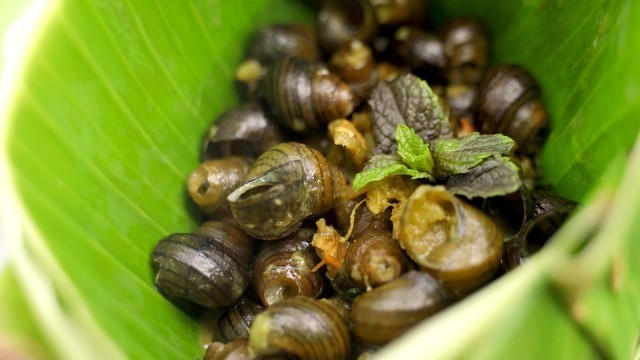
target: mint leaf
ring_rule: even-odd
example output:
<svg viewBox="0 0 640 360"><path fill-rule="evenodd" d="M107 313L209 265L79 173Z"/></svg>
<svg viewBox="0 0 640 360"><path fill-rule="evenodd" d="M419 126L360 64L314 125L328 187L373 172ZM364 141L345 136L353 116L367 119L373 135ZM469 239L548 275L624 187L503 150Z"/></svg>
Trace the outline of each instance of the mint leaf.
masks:
<svg viewBox="0 0 640 360"><path fill-rule="evenodd" d="M371 182L379 181L389 176L402 175L406 175L410 176L414 179L423 178L431 178L429 174L423 173L417 170L408 168L402 161L400 157L396 155L381 155L375 155L369 160L362 171L355 176L353 183L353 187L356 192Z"/></svg>
<svg viewBox="0 0 640 360"><path fill-rule="evenodd" d="M452 193L465 196L469 198L480 197L485 198L509 194L518 190L522 185L519 167L512 162L509 157L503 156L492 156L484 160L478 165L472 168L467 173L451 176L444 186Z"/></svg>
<svg viewBox="0 0 640 360"><path fill-rule="evenodd" d="M416 170L425 172L432 173L434 164L429 147L417 136L413 129L403 124L399 124L396 130L395 138L397 143L397 153L407 165Z"/></svg>
<svg viewBox="0 0 640 360"><path fill-rule="evenodd" d="M416 133L425 143L443 137L452 137L452 132L447 114L443 110L440 100L432 91L426 82L411 74L405 74L398 77L390 83L380 82L372 91L369 103L372 109L373 125L373 133L378 147L373 151L378 154L382 153L390 154L396 151L395 132L398 125L404 124L414 129Z"/></svg>
<svg viewBox="0 0 640 360"><path fill-rule="evenodd" d="M466 173L479 164L485 159L491 156L498 155L506 155L510 153L514 145L514 141L510 138L501 134L481 135L477 133L473 133L469 135L461 138L437 139L431 143L431 150L435 165L435 176L438 178L444 178L455 175Z"/></svg>

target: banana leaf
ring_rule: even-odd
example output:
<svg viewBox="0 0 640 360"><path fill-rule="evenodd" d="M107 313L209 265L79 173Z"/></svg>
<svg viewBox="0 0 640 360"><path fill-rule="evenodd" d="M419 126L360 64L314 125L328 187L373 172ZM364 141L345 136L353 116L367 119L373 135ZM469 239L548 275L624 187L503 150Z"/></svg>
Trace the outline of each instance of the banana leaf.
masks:
<svg viewBox="0 0 640 360"><path fill-rule="evenodd" d="M232 78L251 32L263 24L275 22L313 22L313 12L304 2L292 0L193 0L160 2L155 0L52 0L34 2L27 41L6 63L3 86L0 176L3 228L12 256L12 286L24 296L21 301L5 302L17 310L4 313L17 318L29 308L38 338L55 358L70 359L198 359L203 355L201 324L164 299L154 288L149 256L157 240L171 232L188 231L196 225L185 192L185 178L198 162L198 141L215 116L238 102ZM560 194L580 201L584 204L544 250L525 265L419 326L382 350L379 358L500 358L585 358L638 356L640 325L640 266L637 260L640 228L640 161L635 143L640 129L640 6L635 0L578 2L529 0L449 1L431 1L437 24L460 14L481 19L490 33L494 63L518 63L528 67L540 81L551 118L551 134L540 158L545 184Z"/></svg>

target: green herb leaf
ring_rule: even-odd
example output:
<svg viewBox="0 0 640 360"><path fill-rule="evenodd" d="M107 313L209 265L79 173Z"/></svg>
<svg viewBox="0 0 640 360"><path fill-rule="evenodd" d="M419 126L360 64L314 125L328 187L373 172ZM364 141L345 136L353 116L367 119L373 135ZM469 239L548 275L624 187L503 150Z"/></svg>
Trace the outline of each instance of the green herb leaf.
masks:
<svg viewBox="0 0 640 360"><path fill-rule="evenodd" d="M367 163L362 171L355 176L353 184L354 191L357 191L372 182L379 181L387 177L397 175L406 175L410 176L414 179L424 178L431 179L430 175L408 167L404 164L399 156L382 154L373 156Z"/></svg>
<svg viewBox="0 0 640 360"><path fill-rule="evenodd" d="M414 129L417 135L425 142L431 141L441 137L450 137L452 133L448 118L443 110L438 96L434 94L426 82L411 74L398 76L392 83L381 82L373 89L369 103L372 109L373 123L373 132L377 145L376 152L390 154L396 151L395 132L398 125L404 124Z"/></svg>
<svg viewBox="0 0 640 360"><path fill-rule="evenodd" d="M445 186L452 193L465 196L469 198L479 197L486 198L496 196L505 195L517 191L522 185L519 168L507 156L493 156L486 159L466 173L453 176L448 179Z"/></svg>
<svg viewBox="0 0 640 360"><path fill-rule="evenodd" d="M422 171L431 174L433 170L434 162L428 145L423 142L416 134L413 129L403 124L399 124L396 130L395 136L398 148L397 153L407 165L416 170Z"/></svg>
<svg viewBox="0 0 640 360"><path fill-rule="evenodd" d="M461 138L437 139L431 143L431 147L435 164L435 175L439 178L443 178L459 174L468 173L471 169L479 164L485 159L491 156L498 155L508 155L513 148L515 142L510 138L501 134L481 135L477 133L473 133L469 135Z"/></svg>

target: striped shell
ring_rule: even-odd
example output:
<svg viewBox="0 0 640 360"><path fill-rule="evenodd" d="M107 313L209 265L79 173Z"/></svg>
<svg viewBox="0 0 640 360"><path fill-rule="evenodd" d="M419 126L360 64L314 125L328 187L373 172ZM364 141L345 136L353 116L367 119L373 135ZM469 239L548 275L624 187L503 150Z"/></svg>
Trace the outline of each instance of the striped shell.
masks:
<svg viewBox="0 0 640 360"><path fill-rule="evenodd" d="M242 228L253 237L268 240L281 238L297 230L305 219L313 215L320 215L331 209L345 185L345 181L340 171L332 165L318 152L303 144L292 142L278 144L258 158L245 178L244 183L229 195L228 199L233 216Z"/></svg>
<svg viewBox="0 0 640 360"><path fill-rule="evenodd" d="M156 272L155 283L158 290L170 299L185 299L209 308L218 309L234 305L239 299L249 283L249 265L253 247L251 239L238 229L226 223L218 221L209 221L202 226L194 233L180 233L172 234L160 240L153 252L152 259Z"/></svg>
<svg viewBox="0 0 640 360"><path fill-rule="evenodd" d="M355 106L355 96L351 88L335 75L331 73L321 64L294 57L284 57L273 62L259 86L261 94L266 99L266 104L278 122L283 126L293 131L303 133L321 129L327 123L335 119L344 118L352 112Z"/></svg>
<svg viewBox="0 0 640 360"><path fill-rule="evenodd" d="M329 300L318 300L306 297L296 297L282 301L273 305L256 317L251 325L249 339L249 350L253 356L262 356L281 352L285 352L296 356L301 359L320 360L346 359L350 352L351 338L348 325L340 310Z"/></svg>

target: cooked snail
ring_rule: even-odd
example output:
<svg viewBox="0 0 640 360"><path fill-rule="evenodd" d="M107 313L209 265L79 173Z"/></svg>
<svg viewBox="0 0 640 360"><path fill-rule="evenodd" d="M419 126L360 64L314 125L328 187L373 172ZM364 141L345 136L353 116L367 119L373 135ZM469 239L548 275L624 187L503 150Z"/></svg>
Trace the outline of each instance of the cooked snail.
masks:
<svg viewBox="0 0 640 360"><path fill-rule="evenodd" d="M255 303L247 298L243 298L238 304L224 313L218 320L218 324L222 333L225 337L227 341L233 341L239 338L248 337L249 332L249 328L255 316L264 310L264 307Z"/></svg>
<svg viewBox="0 0 640 360"><path fill-rule="evenodd" d="M424 25L427 21L429 17L427 4L427 0L369 0L373 5L378 23L382 25L403 25L407 24L418 25Z"/></svg>
<svg viewBox="0 0 640 360"><path fill-rule="evenodd" d="M247 235L229 223L213 220L205 223L193 233L182 233L172 234L164 238L159 242L154 250L152 260L156 274L155 283L158 290L170 299L185 299L209 308L218 309L232 306L239 300L249 283L249 263L252 253L253 246L252 241Z"/></svg>
<svg viewBox="0 0 640 360"><path fill-rule="evenodd" d="M260 29L253 38L250 44L247 56L254 59L258 60L261 64L266 65L279 58L285 56L293 56L314 61L320 59L320 51L318 47L315 32L310 28L305 25L299 24L276 24L274 25L268 25Z"/></svg>
<svg viewBox="0 0 640 360"><path fill-rule="evenodd" d="M253 283L255 291L265 305L270 306L279 301L300 295L318 298L322 292L324 282L322 273L311 271L320 260L310 243L315 231L303 228L285 238L265 243L256 256L253 267Z"/></svg>
<svg viewBox="0 0 640 360"><path fill-rule="evenodd" d="M283 140L284 136L274 120L267 116L261 106L255 103L244 103L221 114L214 123L203 142L201 157L203 161L218 158L233 156L256 158L265 151Z"/></svg>
<svg viewBox="0 0 640 360"><path fill-rule="evenodd" d="M291 233L299 228L303 220L310 216L323 214L330 209L345 186L345 181L340 171L328 162L324 156L304 144L290 142L277 145L260 156L249 171L243 184L231 193L228 198L232 214L245 231L254 237L267 240L281 238Z"/></svg>
<svg viewBox="0 0 640 360"><path fill-rule="evenodd" d="M371 89L376 79L375 64L371 49L365 44L358 40L353 40L333 53L329 63L330 70L337 75L351 87L360 100L368 98Z"/></svg>
<svg viewBox="0 0 640 360"><path fill-rule="evenodd" d="M321 64L294 57L285 57L274 61L259 84L259 91L275 118L283 126L296 132L307 132L320 129L325 124L332 120L345 117L351 113L355 106L355 96L351 88L338 77L330 72Z"/></svg>
<svg viewBox="0 0 640 360"><path fill-rule="evenodd" d="M520 148L525 151L529 150L536 135L547 123L547 114L540 97L540 89L534 77L525 69L516 65L501 65L488 71L480 87L477 101L475 118L479 131L486 134L495 133L503 133L513 139Z"/></svg>
<svg viewBox="0 0 640 360"><path fill-rule="evenodd" d="M480 82L486 68L488 60L488 42L482 26L477 21L469 19L456 19L445 24L440 30L440 35L442 39L447 60L447 67L446 76L449 83L456 84L461 83L476 84Z"/></svg>
<svg viewBox="0 0 640 360"><path fill-rule="evenodd" d="M392 281L356 297L352 305L351 317L354 335L366 343L382 345L392 340L420 321L448 305L451 301L451 296L435 278L429 274L417 271L410 271Z"/></svg>
<svg viewBox="0 0 640 360"><path fill-rule="evenodd" d="M352 0L348 1L332 0L325 0L322 5L318 16L317 29L317 34L320 45L326 52L332 52L353 40L359 40L365 42L371 39L377 30L376 16L373 8L368 0Z"/></svg>
<svg viewBox="0 0 640 360"><path fill-rule="evenodd" d="M283 352L294 355L302 359L346 359L350 352L351 338L348 326L340 310L331 301L315 299L302 296L284 300L273 305L256 317L251 325L249 339L249 351L254 356L261 356Z"/></svg>
<svg viewBox="0 0 640 360"><path fill-rule="evenodd" d="M250 354L248 348L248 339L244 336L243 338L239 338L230 343L224 344L220 342L214 342L207 345L204 360L252 360L253 358Z"/></svg>
<svg viewBox="0 0 640 360"><path fill-rule="evenodd" d="M191 198L202 211L209 216L224 215L230 214L230 210L227 201L227 196L236 188L241 184L249 169L250 165L246 159L238 157L229 157L227 158L206 161L198 166L190 175L187 182L187 186L188 192Z"/></svg>
<svg viewBox="0 0 640 360"><path fill-rule="evenodd" d="M337 290L346 290L352 288L369 289L391 281L400 275L406 270L408 261L397 241L393 239L391 231L386 229L373 229L368 231L362 231L349 241L345 258L343 263L332 279L332 283Z"/></svg>
<svg viewBox="0 0 640 360"><path fill-rule="evenodd" d="M441 40L437 35L415 28L405 26L397 30L395 34L394 44L395 52L412 70L417 75L423 79L427 80L430 84L443 82L444 72L447 62L443 44Z"/></svg>
<svg viewBox="0 0 640 360"><path fill-rule="evenodd" d="M420 185L411 195L401 218L400 243L410 257L424 270L432 274L458 295L463 295L479 287L490 280L498 269L502 254L503 236L497 225L484 213L448 192L441 186Z"/></svg>

